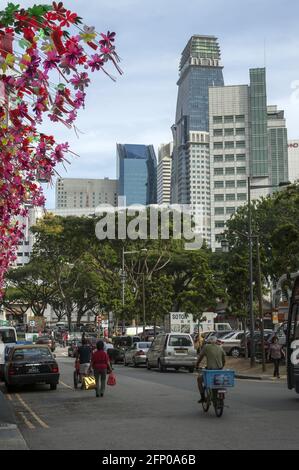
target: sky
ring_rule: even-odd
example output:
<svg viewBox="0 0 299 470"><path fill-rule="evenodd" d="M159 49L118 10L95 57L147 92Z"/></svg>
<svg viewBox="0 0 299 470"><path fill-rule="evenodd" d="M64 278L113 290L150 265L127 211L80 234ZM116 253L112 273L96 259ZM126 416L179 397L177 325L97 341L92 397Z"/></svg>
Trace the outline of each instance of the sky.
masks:
<svg viewBox="0 0 299 470"><path fill-rule="evenodd" d="M84 24L96 27L97 32L116 31L116 47L124 74L117 77L116 83L101 73L92 74L92 84L87 90L86 110L81 110L76 125L80 130L79 139L75 133L62 126L50 127L58 141L69 142L72 150L81 157L69 157L70 164L58 169L60 177L101 178L116 178L116 143L153 144L157 152L158 146L171 140L171 126L174 121L177 93L178 66L181 53L192 34L214 35L218 37L222 55L222 61L225 84L247 84L249 80L249 68L267 66L267 82L268 104L276 104L285 111L289 138L299 138L299 30L298 26L299 4L298 0L247 0L243 3L238 0L108 0L65 0L64 5L83 18ZM55 192L53 186L45 188L48 208L53 208L55 203ZM23 7L31 6L35 3L50 3L43 0L18 0ZM0 0L1 8L8 2Z"/></svg>

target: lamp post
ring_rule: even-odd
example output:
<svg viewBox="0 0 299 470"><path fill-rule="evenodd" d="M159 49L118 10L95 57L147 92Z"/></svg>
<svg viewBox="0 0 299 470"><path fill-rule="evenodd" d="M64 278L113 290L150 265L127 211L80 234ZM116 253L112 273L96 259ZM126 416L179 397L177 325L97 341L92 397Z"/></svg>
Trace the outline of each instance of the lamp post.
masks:
<svg viewBox="0 0 299 470"><path fill-rule="evenodd" d="M122 291L122 305L124 310L125 302L125 284L126 280L125 267L125 255L131 254L135 254L143 252L147 252L147 249L136 250L130 251L125 251L123 245L122 250L122 269L121 273ZM144 282L144 278L143 279L143 322L145 322L145 295ZM124 334L124 321L123 319L122 328L122 334ZM138 334L138 322L137 320L137 324L136 328L137 328L136 334ZM143 327L143 331L145 331L145 323L144 323ZM144 276L144 272L143 275Z"/></svg>

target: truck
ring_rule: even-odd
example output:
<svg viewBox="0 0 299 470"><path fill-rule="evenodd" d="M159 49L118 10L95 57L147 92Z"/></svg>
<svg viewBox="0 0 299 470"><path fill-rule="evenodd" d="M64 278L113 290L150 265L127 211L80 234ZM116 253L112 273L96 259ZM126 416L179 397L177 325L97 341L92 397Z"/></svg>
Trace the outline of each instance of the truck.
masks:
<svg viewBox="0 0 299 470"><path fill-rule="evenodd" d="M185 312L171 312L165 316L164 327L166 332L179 333L188 333L192 335L199 333L206 333L212 331L231 331L232 329L229 323L218 323L214 321L217 316L217 314L213 312L204 312L201 317L203 319L200 321L195 321L192 314L189 314Z"/></svg>

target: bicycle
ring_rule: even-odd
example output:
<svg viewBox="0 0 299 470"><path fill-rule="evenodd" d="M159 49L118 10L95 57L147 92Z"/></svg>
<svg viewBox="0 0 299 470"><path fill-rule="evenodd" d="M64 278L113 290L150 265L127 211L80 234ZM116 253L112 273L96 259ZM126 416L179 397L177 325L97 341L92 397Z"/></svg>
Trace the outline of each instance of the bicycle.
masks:
<svg viewBox="0 0 299 470"><path fill-rule="evenodd" d="M227 392L226 387L234 387L234 371L230 370L212 370L205 369L203 372L203 377L204 393L205 399L202 403L203 411L207 413L212 403L213 404L215 413L217 417L221 417L223 415L224 407L224 403L226 392Z"/></svg>

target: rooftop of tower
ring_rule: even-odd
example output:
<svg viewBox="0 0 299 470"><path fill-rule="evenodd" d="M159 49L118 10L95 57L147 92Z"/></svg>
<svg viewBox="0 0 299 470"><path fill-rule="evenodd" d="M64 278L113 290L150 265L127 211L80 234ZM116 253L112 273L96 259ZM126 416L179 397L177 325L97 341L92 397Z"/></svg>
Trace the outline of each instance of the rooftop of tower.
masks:
<svg viewBox="0 0 299 470"><path fill-rule="evenodd" d="M220 46L219 48L218 38L214 36L204 35L193 35L188 42L182 53L179 69L181 71L187 62L190 62L190 59L199 59L208 60L210 59L217 62L221 60ZM212 65L212 64L203 62L201 65Z"/></svg>

